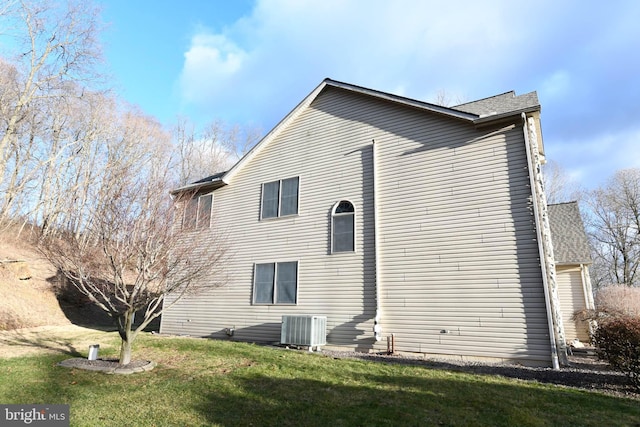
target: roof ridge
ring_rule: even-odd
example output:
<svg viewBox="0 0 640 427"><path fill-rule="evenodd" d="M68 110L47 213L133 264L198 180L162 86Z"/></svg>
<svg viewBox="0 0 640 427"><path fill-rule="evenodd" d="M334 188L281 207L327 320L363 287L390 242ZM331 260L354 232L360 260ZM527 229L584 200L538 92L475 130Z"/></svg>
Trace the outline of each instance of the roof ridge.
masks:
<svg viewBox="0 0 640 427"><path fill-rule="evenodd" d="M574 201L569 201L553 203L549 203L548 206L554 206L566 204L569 204L580 203L576 200L572 200Z"/></svg>

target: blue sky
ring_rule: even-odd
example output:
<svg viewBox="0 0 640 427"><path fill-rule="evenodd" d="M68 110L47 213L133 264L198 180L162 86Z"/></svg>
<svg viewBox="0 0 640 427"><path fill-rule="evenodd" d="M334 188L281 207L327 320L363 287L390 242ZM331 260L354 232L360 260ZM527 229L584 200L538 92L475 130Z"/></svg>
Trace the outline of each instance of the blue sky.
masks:
<svg viewBox="0 0 640 427"><path fill-rule="evenodd" d="M640 2L634 0L602 2L543 0L532 2L497 1L359 0L236 0L182 1L102 0L103 19L107 25L102 37L106 59L117 92L169 127L179 114L188 116L200 126L217 119L249 126L258 126L266 133L326 77L425 101L432 101L444 90L455 104L514 90L519 94L537 90L542 106L542 122L547 157L559 163L579 184L594 188L619 168L640 167Z"/></svg>

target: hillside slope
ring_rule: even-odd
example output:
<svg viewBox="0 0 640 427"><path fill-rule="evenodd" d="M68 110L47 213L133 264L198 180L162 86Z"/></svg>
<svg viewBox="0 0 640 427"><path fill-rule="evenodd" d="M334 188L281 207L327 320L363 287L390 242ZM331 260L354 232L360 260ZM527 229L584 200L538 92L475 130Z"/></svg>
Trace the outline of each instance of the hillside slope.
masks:
<svg viewBox="0 0 640 427"><path fill-rule="evenodd" d="M16 263L0 262L0 330L50 325L61 325L70 323L60 306L53 289L51 280L55 277L56 270L33 246L24 240L16 239L14 233L4 232L0 243L0 261L15 260L25 260L29 274L24 274L24 267L21 275L19 270L15 268ZM18 276L28 277L30 274L30 279L20 280Z"/></svg>

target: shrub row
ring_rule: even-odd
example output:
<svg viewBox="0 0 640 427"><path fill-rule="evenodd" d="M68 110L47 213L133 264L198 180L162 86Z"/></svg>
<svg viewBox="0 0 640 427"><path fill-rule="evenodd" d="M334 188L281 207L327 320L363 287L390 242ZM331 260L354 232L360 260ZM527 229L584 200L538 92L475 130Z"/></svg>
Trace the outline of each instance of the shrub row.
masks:
<svg viewBox="0 0 640 427"><path fill-rule="evenodd" d="M635 388L640 390L640 316L618 315L612 316L599 316L598 325L592 338L600 357L605 360L614 368L624 373L629 379Z"/></svg>
<svg viewBox="0 0 640 427"><path fill-rule="evenodd" d="M598 312L615 313L630 316L640 316L640 287L632 287L624 285L608 285L597 290L595 297L595 302Z"/></svg>

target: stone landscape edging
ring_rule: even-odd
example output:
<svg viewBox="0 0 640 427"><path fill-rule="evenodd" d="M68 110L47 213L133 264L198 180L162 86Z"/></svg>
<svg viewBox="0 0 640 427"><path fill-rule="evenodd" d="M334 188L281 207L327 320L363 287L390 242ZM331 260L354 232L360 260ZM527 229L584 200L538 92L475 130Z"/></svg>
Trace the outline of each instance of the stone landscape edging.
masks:
<svg viewBox="0 0 640 427"><path fill-rule="evenodd" d="M116 362L100 359L93 361L83 358L72 358L59 362L57 365L68 368L74 368L92 371L97 371L104 372L108 374L118 374L125 375L142 372L151 371L156 365L156 363L152 361L144 361L140 366L136 362L134 366L124 365L120 365Z"/></svg>

